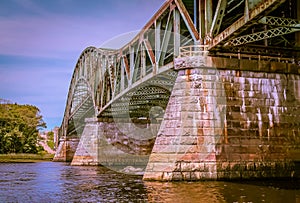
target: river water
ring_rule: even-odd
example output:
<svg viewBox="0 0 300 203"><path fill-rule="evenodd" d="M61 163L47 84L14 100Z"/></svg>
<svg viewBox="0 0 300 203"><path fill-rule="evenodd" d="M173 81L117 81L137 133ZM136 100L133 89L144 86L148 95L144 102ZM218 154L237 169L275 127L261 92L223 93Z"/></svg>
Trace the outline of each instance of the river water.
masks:
<svg viewBox="0 0 300 203"><path fill-rule="evenodd" d="M71 166L65 163L49 162L41 162L39 163L0 163L0 202L85 202L167 202L174 203L188 202L186 203L199 202L209 203L214 202L243 202L300 203L300 181L268 181L228 182L216 181L194 182L143 182L141 176L135 176L118 173L103 167L77 166Z"/></svg>

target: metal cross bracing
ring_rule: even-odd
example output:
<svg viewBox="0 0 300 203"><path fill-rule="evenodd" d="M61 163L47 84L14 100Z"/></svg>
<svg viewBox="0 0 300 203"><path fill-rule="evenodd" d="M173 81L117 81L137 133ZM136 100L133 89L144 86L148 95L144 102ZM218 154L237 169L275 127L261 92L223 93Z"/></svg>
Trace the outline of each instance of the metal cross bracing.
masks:
<svg viewBox="0 0 300 203"><path fill-rule="evenodd" d="M206 52L210 55L221 57L226 57L231 54L234 58L236 53L282 57L289 57L297 60L299 56L300 36L299 32L300 0L167 0L137 35L128 43L119 49L115 50L104 48L89 47L84 50L78 60L72 78L69 90L63 122L60 130L63 136L79 133L85 118L94 116L111 118L115 116L122 117L129 115L136 118L149 116L149 112L153 106L166 107L177 74L173 69L173 61L175 57L182 56L202 55L197 52ZM186 54L182 53L184 51L191 52Z"/></svg>
<svg viewBox="0 0 300 203"><path fill-rule="evenodd" d="M207 35L210 42L208 43L210 52L224 52L254 54L260 53L262 55L289 57L299 58L300 35L299 33L300 29L299 25L300 15L299 10L300 0L263 0L259 1L245 0L231 5L240 5L238 9L230 6L229 3L234 2L232 1L219 1L220 9L220 13L225 13L223 18L217 17L221 15L215 15L214 21L217 22L219 18L219 26L218 23L212 23L211 32ZM231 13L236 15L230 16ZM224 2L228 2L226 6Z"/></svg>
<svg viewBox="0 0 300 203"><path fill-rule="evenodd" d="M263 24L272 26L276 26L276 28L274 28L259 32L256 32L252 34L242 35L244 36L237 37L230 41L225 44L227 46L236 46L253 42L255 42L266 39L273 38L279 36L286 35L291 33L300 31L300 21L294 20L296 19L291 19L275 17L265 16L267 17L264 17L260 20L257 22ZM286 39L284 40L291 46L292 46L291 42Z"/></svg>

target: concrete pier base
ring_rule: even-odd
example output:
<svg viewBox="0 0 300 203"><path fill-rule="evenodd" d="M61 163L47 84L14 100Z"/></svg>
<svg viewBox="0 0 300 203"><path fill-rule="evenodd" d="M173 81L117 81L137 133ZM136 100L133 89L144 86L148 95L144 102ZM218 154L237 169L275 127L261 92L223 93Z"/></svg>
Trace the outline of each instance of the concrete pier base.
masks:
<svg viewBox="0 0 300 203"><path fill-rule="evenodd" d="M144 180L158 180L162 181L183 180L247 179L266 178L289 178L297 176L299 167L295 167L299 161L300 143L300 75L284 63L262 62L248 63L244 61L235 59L220 63L217 58L202 57L202 59L189 57L188 60L182 59L175 67L179 72L159 131L144 175ZM260 71L250 71L256 67L260 67ZM218 64L224 65L219 69ZM278 69L286 73L279 73Z"/></svg>
<svg viewBox="0 0 300 203"><path fill-rule="evenodd" d="M73 157L77 148L79 142L79 138L75 137L66 137L68 138L61 139L57 151L56 149L56 153L53 159L53 161L58 162L71 162L73 159Z"/></svg>
<svg viewBox="0 0 300 203"><path fill-rule="evenodd" d="M217 157L220 152L219 146L223 141L224 137L222 135L226 118L226 98L225 91L219 76L217 74L215 69L201 68L195 69L180 70L176 81L167 107L166 112L159 131L144 175L144 180L187 180L210 179L217 179Z"/></svg>
<svg viewBox="0 0 300 203"><path fill-rule="evenodd" d="M148 162L149 156L154 143L154 139L157 133L157 129L156 124L153 124L152 128L145 128L146 124L131 123L127 120L109 119L106 121L102 121L102 119L94 118L85 118L85 126L76 151L72 161L71 165L102 165L114 170L127 173L137 173L141 174L144 170ZM143 135L152 139L141 139L138 131L143 131ZM128 171L132 169L136 171Z"/></svg>
<svg viewBox="0 0 300 203"><path fill-rule="evenodd" d="M53 161L58 162L66 162L66 143L65 139L60 139L59 144L54 157L53 160Z"/></svg>
<svg viewBox="0 0 300 203"><path fill-rule="evenodd" d="M72 161L70 165L99 165L98 156L98 150L99 136L98 129L99 123L98 123L96 118L89 118L85 119L85 126L77 148Z"/></svg>

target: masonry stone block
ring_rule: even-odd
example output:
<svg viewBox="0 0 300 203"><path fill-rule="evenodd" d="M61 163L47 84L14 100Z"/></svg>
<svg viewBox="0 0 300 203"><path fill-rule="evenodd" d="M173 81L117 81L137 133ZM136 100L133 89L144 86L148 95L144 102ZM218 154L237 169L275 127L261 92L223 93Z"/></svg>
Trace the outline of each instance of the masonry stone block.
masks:
<svg viewBox="0 0 300 203"><path fill-rule="evenodd" d="M71 165L97 165L99 164L98 159L98 126L97 119L93 119L90 118L86 119L86 123L77 148L71 163Z"/></svg>
<svg viewBox="0 0 300 203"><path fill-rule="evenodd" d="M57 150L54 158L53 161L61 162L71 162L73 158L79 142L79 139L76 137L68 137L62 140L61 140Z"/></svg>
<svg viewBox="0 0 300 203"><path fill-rule="evenodd" d="M161 127L159 135L154 145L154 153L150 154L149 166L155 166L146 168L144 179L149 180L157 179L162 180L188 179L192 180L215 179L243 179L285 177L292 177L296 174L295 163L300 160L299 146L300 142L300 111L299 74L296 70L300 66L279 62L230 59L211 57L207 57L205 65L195 67L200 63L192 63L193 57L185 64L181 58L181 64L177 67L175 59L175 68L179 73L171 95ZM168 158L167 162L177 163L167 173L154 169L160 155L166 155L170 158L172 153L179 155L172 157L173 161ZM189 139L175 144L178 150L168 146L163 146L171 143L171 136L173 140L177 137L189 137ZM222 105L226 106L224 111L220 110ZM163 175L155 176L153 171ZM176 110L172 107L176 102ZM159 159L161 167L163 160ZM162 126L171 126L166 129ZM166 151L167 147L173 150ZM181 124L174 127L175 123ZM178 144L183 145L178 149ZM225 100L225 105L221 102ZM177 115L172 117L172 113Z"/></svg>

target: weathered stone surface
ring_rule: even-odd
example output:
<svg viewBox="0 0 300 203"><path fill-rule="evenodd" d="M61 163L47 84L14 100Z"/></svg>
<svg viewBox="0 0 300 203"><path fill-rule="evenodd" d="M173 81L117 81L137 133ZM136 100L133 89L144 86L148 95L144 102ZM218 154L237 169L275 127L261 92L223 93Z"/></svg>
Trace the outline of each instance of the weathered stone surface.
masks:
<svg viewBox="0 0 300 203"><path fill-rule="evenodd" d="M70 165L99 165L98 156L98 128L99 122L98 124L97 119L92 119L88 118L87 120L86 118L86 123L79 143L72 161Z"/></svg>
<svg viewBox="0 0 300 203"><path fill-rule="evenodd" d="M227 59L209 57L200 61L206 61L206 66L200 67L194 67L200 64L199 60L189 58L186 63L182 58L178 66L175 59L175 69L179 70L178 76L165 113L144 177L147 180L191 180L214 179L238 179L289 177L299 174L299 169L294 165L300 161L300 77L298 72L299 66L276 62ZM167 170L163 167L168 165Z"/></svg>
<svg viewBox="0 0 300 203"><path fill-rule="evenodd" d="M68 137L67 139L61 140L55 155L53 161L62 162L71 162L75 153L76 150L79 142L79 140L78 138L74 138Z"/></svg>
<svg viewBox="0 0 300 203"><path fill-rule="evenodd" d="M108 120L111 122L101 122L96 118L91 119L86 119L86 123L81 138L71 165L103 165L114 170L123 171L124 168L129 167L136 169L140 169L143 171L148 161L149 155L152 149L154 140L153 138L157 135L157 124L153 124L151 127L145 128L146 124L133 123L129 123L128 120ZM143 137L139 136L141 132L144 132ZM148 139L142 139L144 138L150 138Z"/></svg>
<svg viewBox="0 0 300 203"><path fill-rule="evenodd" d="M225 98L218 97L217 93L225 91L221 85L220 78L213 69L202 69L180 70L171 95L161 127L150 157L149 162L144 175L144 179L148 180L154 179L158 177L162 180L188 180L195 179L196 175L191 175L191 170L197 170L194 166L201 162L207 163L206 168L211 172L206 174L206 172L202 174L201 179L216 178L216 169L215 165L216 161L216 151L213 147L220 142L222 127L224 123L223 119L225 111ZM156 172L163 175L150 177L155 173L152 172ZM171 116L172 112L176 112L176 119ZM164 166L168 166L167 171L172 173L165 174L166 170ZM157 157L169 157L164 159L157 159ZM173 108L176 103L176 109Z"/></svg>
<svg viewBox="0 0 300 203"><path fill-rule="evenodd" d="M60 162L66 162L66 144L65 140L63 140L61 139L59 143L59 145L56 151L55 155L53 159L53 161Z"/></svg>

